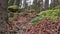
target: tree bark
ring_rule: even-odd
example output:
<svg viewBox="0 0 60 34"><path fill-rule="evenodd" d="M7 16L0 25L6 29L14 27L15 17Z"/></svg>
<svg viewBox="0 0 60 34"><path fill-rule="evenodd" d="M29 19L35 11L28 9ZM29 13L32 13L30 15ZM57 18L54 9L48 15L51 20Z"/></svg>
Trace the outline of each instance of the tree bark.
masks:
<svg viewBox="0 0 60 34"><path fill-rule="evenodd" d="M60 4L60 0L58 0L59 6Z"/></svg>
<svg viewBox="0 0 60 34"><path fill-rule="evenodd" d="M0 20L4 20L3 21L4 22L5 21L8 15L7 6L8 8L8 0L0 0ZM0 21L0 22L1 22L1 21Z"/></svg>
<svg viewBox="0 0 60 34"><path fill-rule="evenodd" d="M37 7L37 0L34 0L33 3L33 7L36 11Z"/></svg>
<svg viewBox="0 0 60 34"><path fill-rule="evenodd" d="M49 7L49 0L45 0L45 9L48 9Z"/></svg>
<svg viewBox="0 0 60 34"><path fill-rule="evenodd" d="M14 4L14 0L9 0L8 3L9 7L10 6Z"/></svg>
<svg viewBox="0 0 60 34"><path fill-rule="evenodd" d="M5 24L9 22L7 22L8 20L8 13L7 9L8 5L8 0L0 0L0 27ZM0 32L1 30L2 29L4 28L0 28Z"/></svg>

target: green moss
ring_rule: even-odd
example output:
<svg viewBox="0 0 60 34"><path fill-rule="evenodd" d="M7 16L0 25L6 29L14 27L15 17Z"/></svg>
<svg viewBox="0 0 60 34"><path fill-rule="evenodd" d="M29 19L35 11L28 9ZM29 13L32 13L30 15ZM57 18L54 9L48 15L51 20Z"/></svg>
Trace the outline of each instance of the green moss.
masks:
<svg viewBox="0 0 60 34"><path fill-rule="evenodd" d="M35 17L30 21L31 23L36 22L43 19L48 19L48 20L57 20L59 18L59 15L60 15L60 9L49 9L49 10L41 11L39 14L36 15L36 17ZM37 15L39 15L37 16ZM58 14L59 14L59 15Z"/></svg>
<svg viewBox="0 0 60 34"><path fill-rule="evenodd" d="M8 9L10 8L13 9L18 9L20 8L16 5L12 5L14 6L9 6Z"/></svg>
<svg viewBox="0 0 60 34"><path fill-rule="evenodd" d="M18 11L19 7L16 5L12 5L14 6L9 6L8 8L9 12L14 12Z"/></svg>

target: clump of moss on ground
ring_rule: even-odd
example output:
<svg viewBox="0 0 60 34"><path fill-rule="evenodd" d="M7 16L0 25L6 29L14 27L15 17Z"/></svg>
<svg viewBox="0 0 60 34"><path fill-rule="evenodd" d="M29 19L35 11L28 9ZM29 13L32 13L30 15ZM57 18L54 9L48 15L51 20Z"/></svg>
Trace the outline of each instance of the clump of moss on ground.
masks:
<svg viewBox="0 0 60 34"><path fill-rule="evenodd" d="M50 9L48 10L42 11L38 14L37 14L35 18L31 20L31 22L32 24L40 20L41 20L45 19L55 21L53 20L58 20L58 19L60 16L59 17L60 13L60 7L59 9L60 6L55 7L54 9Z"/></svg>

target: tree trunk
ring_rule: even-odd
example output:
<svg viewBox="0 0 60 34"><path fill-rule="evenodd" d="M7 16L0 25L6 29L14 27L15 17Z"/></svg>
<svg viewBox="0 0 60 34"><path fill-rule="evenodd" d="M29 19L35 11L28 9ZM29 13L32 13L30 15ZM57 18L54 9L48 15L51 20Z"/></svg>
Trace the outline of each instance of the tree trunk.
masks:
<svg viewBox="0 0 60 34"><path fill-rule="evenodd" d="M16 5L20 6L19 5L19 4L21 1L22 0L17 0Z"/></svg>
<svg viewBox="0 0 60 34"><path fill-rule="evenodd" d="M60 4L60 0L58 0L59 6Z"/></svg>
<svg viewBox="0 0 60 34"><path fill-rule="evenodd" d="M43 8L43 0L40 0L40 12Z"/></svg>
<svg viewBox="0 0 60 34"><path fill-rule="evenodd" d="M8 5L8 0L0 0L0 28L0 32L4 29L2 28L1 27L2 26L4 25L7 24L8 17L8 13L7 9Z"/></svg>
<svg viewBox="0 0 60 34"><path fill-rule="evenodd" d="M37 9L37 0L34 0L33 3L33 7L36 11Z"/></svg>
<svg viewBox="0 0 60 34"><path fill-rule="evenodd" d="M8 8L8 0L0 0L0 20L3 20L3 22L4 22L8 15L7 6ZM1 24L1 21L0 22Z"/></svg>
<svg viewBox="0 0 60 34"><path fill-rule="evenodd" d="M24 0L24 10L27 11L27 4L26 1L28 0Z"/></svg>
<svg viewBox="0 0 60 34"><path fill-rule="evenodd" d="M51 0L51 3L50 8L56 7L55 6L55 0Z"/></svg>
<svg viewBox="0 0 60 34"><path fill-rule="evenodd" d="M14 4L14 0L9 0L8 3L9 7L10 6Z"/></svg>
<svg viewBox="0 0 60 34"><path fill-rule="evenodd" d="M48 9L49 7L49 0L45 0L45 9Z"/></svg>
<svg viewBox="0 0 60 34"><path fill-rule="evenodd" d="M14 0L13 6L14 5L16 5L16 1L18 0Z"/></svg>

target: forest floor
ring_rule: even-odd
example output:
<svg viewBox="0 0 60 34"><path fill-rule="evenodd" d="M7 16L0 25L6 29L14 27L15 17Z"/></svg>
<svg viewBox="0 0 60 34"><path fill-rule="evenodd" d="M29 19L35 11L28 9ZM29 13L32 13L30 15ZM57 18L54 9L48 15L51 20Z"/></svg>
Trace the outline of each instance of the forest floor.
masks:
<svg viewBox="0 0 60 34"><path fill-rule="evenodd" d="M3 34L9 34L10 33L10 34L16 34L16 32L18 32L17 34L45 34L46 33L46 34L60 34L60 25L59 25L60 24L60 20L57 20L57 21L50 21L50 20L41 20L41 22L40 21L38 21L38 24L37 24L33 26L30 23L28 26L27 24L38 14L37 12L21 12L21 13L8 13L8 16L9 18L8 18L8 23L9 23L9 25L8 24L6 24L1 27L6 30L8 33L5 32L3 31L1 33L3 33ZM26 25L27 25L27 26Z"/></svg>
<svg viewBox="0 0 60 34"><path fill-rule="evenodd" d="M8 13L8 18L9 16L8 21L9 24L6 24L0 27L4 29L2 32L3 33L8 34L9 33L14 34L16 33L13 33L18 31L27 24L36 16L37 12L30 12L32 13L28 12L29 13L25 12L20 12L22 13ZM3 32L5 29L8 33Z"/></svg>

